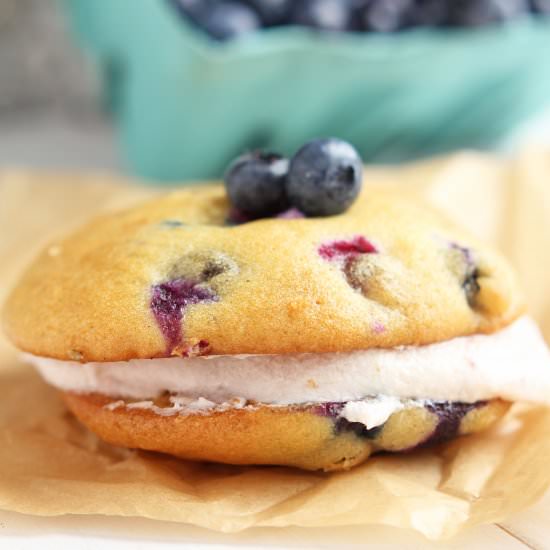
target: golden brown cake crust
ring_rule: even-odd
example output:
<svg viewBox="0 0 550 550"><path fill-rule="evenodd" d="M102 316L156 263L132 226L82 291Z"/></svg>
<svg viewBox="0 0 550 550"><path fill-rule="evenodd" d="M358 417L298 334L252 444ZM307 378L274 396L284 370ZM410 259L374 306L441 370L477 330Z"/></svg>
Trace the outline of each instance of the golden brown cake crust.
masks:
<svg viewBox="0 0 550 550"><path fill-rule="evenodd" d="M381 429L375 429L366 435L356 424L339 425L333 417L320 413L320 404L297 407L276 407L262 406L202 414L162 416L148 409L132 409L122 406L111 409L105 406L118 401L99 395L85 395L63 393L65 402L78 419L108 443L120 446L163 452L189 459L235 464L262 464L294 466L310 470L337 470L346 469L365 461L372 453L380 451L407 451L417 446L481 431L489 427L506 413L511 404L497 399L475 405L459 404L451 415L443 404L439 417L435 409L416 407L403 409L393 414ZM451 425L441 421L442 416Z"/></svg>
<svg viewBox="0 0 550 550"><path fill-rule="evenodd" d="M400 193L365 187L357 202L342 216L312 219L265 219L232 227L225 223L229 209L222 185L213 185L181 190L126 211L97 218L68 239L51 244L30 267L8 299L4 312L4 323L10 339L21 349L40 356L87 361L112 361L198 353L225 354L273 354L345 351L432 343L467 334L495 331L515 319L522 311L522 300L515 278L505 261L497 254L442 219L437 213ZM154 299L163 300L163 285L175 280L185 281L199 289L182 314L180 335L161 326L151 306Z"/></svg>

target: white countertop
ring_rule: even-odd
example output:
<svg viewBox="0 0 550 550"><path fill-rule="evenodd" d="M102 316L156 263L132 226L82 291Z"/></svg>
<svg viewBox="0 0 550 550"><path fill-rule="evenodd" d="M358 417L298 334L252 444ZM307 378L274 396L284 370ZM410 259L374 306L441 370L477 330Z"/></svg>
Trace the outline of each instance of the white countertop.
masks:
<svg viewBox="0 0 550 550"><path fill-rule="evenodd" d="M390 550L430 550L434 549L461 550L519 550L529 548L539 550L550 549L547 520L550 515L550 492L545 498L530 509L499 525L479 526L445 543L433 543L412 532L384 527L350 527L319 529L291 528L254 528L235 535L222 534L195 527L171 523L131 518L69 516L54 518L35 517L0 512L0 550L23 550L39 548L43 550L66 548L73 550L96 550L99 544L102 550L196 549L227 550L238 548L253 550L262 548L287 549L337 548L343 550L362 548Z"/></svg>

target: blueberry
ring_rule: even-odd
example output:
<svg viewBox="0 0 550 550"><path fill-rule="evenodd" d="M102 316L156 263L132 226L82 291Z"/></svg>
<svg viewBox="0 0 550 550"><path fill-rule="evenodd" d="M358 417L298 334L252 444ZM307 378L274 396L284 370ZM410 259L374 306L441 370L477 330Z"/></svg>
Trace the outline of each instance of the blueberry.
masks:
<svg viewBox="0 0 550 550"><path fill-rule="evenodd" d="M285 182L288 170L288 160L277 154L257 151L240 156L230 165L225 174L225 183L228 195L233 207L246 216L253 218L269 216L279 213L289 208L285 187Z"/></svg>
<svg viewBox="0 0 550 550"><path fill-rule="evenodd" d="M550 14L550 0L531 0L531 4L532 10L538 13L546 14Z"/></svg>
<svg viewBox="0 0 550 550"><path fill-rule="evenodd" d="M254 10L248 6L235 1L227 1L209 2L209 8L199 12L196 17L196 23L200 26L213 38L221 41L230 39L253 31L261 27L261 22L258 16Z"/></svg>
<svg viewBox="0 0 550 550"><path fill-rule="evenodd" d="M197 23L206 13L212 4L211 0L168 0L176 9L180 14L191 19L193 22Z"/></svg>
<svg viewBox="0 0 550 550"><path fill-rule="evenodd" d="M436 27L441 26L447 23L449 19L449 3L444 0L416 0L410 14L410 23L414 26L425 26Z"/></svg>
<svg viewBox="0 0 550 550"><path fill-rule="evenodd" d="M450 20L452 24L459 26L472 27L476 27L498 22L504 22L520 15L528 11L528 0L456 0L452 5Z"/></svg>
<svg viewBox="0 0 550 550"><path fill-rule="evenodd" d="M287 22L290 16L291 8L293 1L291 0L247 0L247 3L256 10L265 26L270 26L282 24Z"/></svg>
<svg viewBox="0 0 550 550"><path fill-rule="evenodd" d="M289 199L292 205L308 216L325 216L339 214L347 210L359 194L362 183L362 161L356 150L349 143L332 138L314 140L303 146L291 160L287 181L287 191Z"/></svg>
<svg viewBox="0 0 550 550"><path fill-rule="evenodd" d="M414 6L413 0L371 0L363 10L363 25L365 30L377 32L392 32L403 28L408 25Z"/></svg>
<svg viewBox="0 0 550 550"><path fill-rule="evenodd" d="M292 11L291 22L298 25L301 25L323 30L336 31L345 31L351 28L353 15L352 6L349 0L301 0L296 2Z"/></svg>

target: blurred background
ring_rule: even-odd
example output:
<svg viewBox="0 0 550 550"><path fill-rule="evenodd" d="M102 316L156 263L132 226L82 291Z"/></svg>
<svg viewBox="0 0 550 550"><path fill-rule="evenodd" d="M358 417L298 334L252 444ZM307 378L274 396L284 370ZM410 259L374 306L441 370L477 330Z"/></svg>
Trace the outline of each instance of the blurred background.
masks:
<svg viewBox="0 0 550 550"><path fill-rule="evenodd" d="M254 9L256 20L233 11L216 12L216 0L65 0L0 0L0 165L123 172L159 182L218 177L229 160L245 149L264 147L290 154L307 139L331 134L352 141L367 162L395 163L466 148L506 152L531 144L550 144L550 52L550 4L541 0L415 0L327 0L325 8L301 8L301 12L292 11L302 0L246 0L240 3ZM285 4L294 15L274 22L262 9ZM351 2L362 15L344 22L338 6Z"/></svg>
<svg viewBox="0 0 550 550"><path fill-rule="evenodd" d="M0 166L20 166L120 170L122 165L115 143L114 131L100 104L100 85L91 60L78 51L72 38L61 5L54 0L0 0Z"/></svg>

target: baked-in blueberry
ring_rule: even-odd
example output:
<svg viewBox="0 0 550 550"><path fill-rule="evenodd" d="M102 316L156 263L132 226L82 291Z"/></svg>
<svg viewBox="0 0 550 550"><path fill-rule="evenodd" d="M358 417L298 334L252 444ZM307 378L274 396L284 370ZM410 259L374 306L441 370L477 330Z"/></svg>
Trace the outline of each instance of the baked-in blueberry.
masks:
<svg viewBox="0 0 550 550"><path fill-rule="evenodd" d="M323 243L318 249L318 253L323 259L328 261L339 260L347 261L360 255L378 253L377 249L368 239L361 235L358 235L348 240L337 240Z"/></svg>
<svg viewBox="0 0 550 550"><path fill-rule="evenodd" d="M224 41L253 31L261 27L261 23L260 19L254 10L246 5L235 1L226 0L209 3L208 9L198 11L194 18L197 24L201 27L212 37L217 40Z"/></svg>
<svg viewBox="0 0 550 550"><path fill-rule="evenodd" d="M345 31L351 28L353 16L352 6L350 0L301 0L295 2L291 17L291 22L298 25L306 26L322 30L337 31Z"/></svg>
<svg viewBox="0 0 550 550"><path fill-rule="evenodd" d="M154 316L165 339L167 348L167 355L171 354L182 342L182 321L185 310L188 306L203 302L207 303L217 301L218 297L212 290L205 286L201 286L193 281L182 279L176 279L152 286L150 306Z"/></svg>
<svg viewBox="0 0 550 550"><path fill-rule="evenodd" d="M478 294L480 290L480 286L478 280L480 276L479 269L475 266L469 266L466 271L466 273L462 285L467 300L470 307L476 307L476 299Z"/></svg>
<svg viewBox="0 0 550 550"><path fill-rule="evenodd" d="M182 280L193 281L199 284L208 284L208 288L218 294L225 293L226 287L239 272L239 267L233 259L223 252L215 250L201 250L186 254L180 257L170 268L167 274L167 280Z"/></svg>
<svg viewBox="0 0 550 550"><path fill-rule="evenodd" d="M290 16L291 8L293 4L293 0L247 0L247 3L254 8L259 15L264 25L268 26L279 25L287 22Z"/></svg>
<svg viewBox="0 0 550 550"><path fill-rule="evenodd" d="M456 0L452 5L450 16L450 22L456 26L476 27L486 25L492 23L506 21L528 11L528 0Z"/></svg>
<svg viewBox="0 0 550 550"><path fill-rule="evenodd" d="M472 403L452 402L445 402L428 402L425 407L431 412L437 415L438 419L438 423L434 433L425 441L421 443L424 445L430 445L439 443L450 440L459 434L460 425L464 417L471 411L487 404L486 400Z"/></svg>
<svg viewBox="0 0 550 550"><path fill-rule="evenodd" d="M256 218L268 216L287 210L290 206L286 195L285 182L288 170L288 160L277 154L256 151L238 157L229 167L224 175L226 189L232 206L246 218Z"/></svg>
<svg viewBox="0 0 550 550"><path fill-rule="evenodd" d="M362 185L362 161L356 150L348 143L338 139L331 138L311 141L302 147L291 160L286 185L288 197L292 205L297 208L307 216L328 216L342 213L348 209L358 196Z"/></svg>
<svg viewBox="0 0 550 550"><path fill-rule="evenodd" d="M467 300L470 307L475 307L478 294L480 290L480 286L478 280L481 274L474 256L473 251L469 248L462 246L457 243L451 243L448 252L448 264L454 274L458 277Z"/></svg>
<svg viewBox="0 0 550 550"><path fill-rule="evenodd" d="M414 4L414 0L371 0L366 6L363 11L363 26L365 30L377 32L391 32L396 31L405 27L409 24Z"/></svg>

